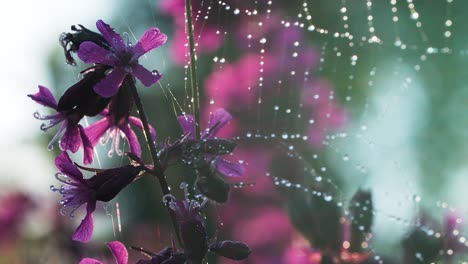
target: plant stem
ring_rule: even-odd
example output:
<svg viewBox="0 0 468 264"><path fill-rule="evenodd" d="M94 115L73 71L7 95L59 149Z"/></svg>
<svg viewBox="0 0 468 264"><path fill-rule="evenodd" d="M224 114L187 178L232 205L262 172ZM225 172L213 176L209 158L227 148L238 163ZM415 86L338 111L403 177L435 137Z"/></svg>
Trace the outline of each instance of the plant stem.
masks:
<svg viewBox="0 0 468 264"><path fill-rule="evenodd" d="M195 134L196 139L200 139L200 114L199 93L197 77L196 70L196 56L195 52L194 29L192 16L191 0L185 0L186 13L187 23L187 28L189 39L190 66L192 95L193 105L193 109L195 120L195 130L196 136Z"/></svg>
<svg viewBox="0 0 468 264"><path fill-rule="evenodd" d="M200 121L200 104L199 97L200 97L198 84L196 70L196 56L195 52L194 29L192 14L191 0L185 0L186 15L187 23L187 28L189 40L190 66L191 82L191 86L193 105L193 112L195 120L195 137L198 141L201 136ZM194 186L197 178L199 177L199 172L200 171L196 170L196 178L194 183L189 185ZM206 254L201 263L208 263ZM206 212L201 214L206 218Z"/></svg>
<svg viewBox="0 0 468 264"><path fill-rule="evenodd" d="M135 85L133 78L127 77L125 81L127 85L130 89L135 103L137 108L138 113L142 122L144 130L143 129L144 134L152 159L154 167L151 174L153 174L158 180L163 194L166 195L171 194L165 175L158 156L154 141L151 135L148 120L146 115L142 104L141 99ZM179 235L178 228L178 224L175 217L173 211L169 207L167 202L166 206L170 215L173 226L178 240L180 245L182 245Z"/></svg>

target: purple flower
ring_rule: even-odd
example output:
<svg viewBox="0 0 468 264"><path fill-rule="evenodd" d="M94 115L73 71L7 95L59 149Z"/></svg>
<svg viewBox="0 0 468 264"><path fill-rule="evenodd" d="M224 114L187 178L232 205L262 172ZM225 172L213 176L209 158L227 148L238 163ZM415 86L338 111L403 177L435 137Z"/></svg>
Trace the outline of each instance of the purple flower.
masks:
<svg viewBox="0 0 468 264"><path fill-rule="evenodd" d="M37 112L34 113L34 117L39 120L49 121L49 124L43 123L41 126L41 130L46 131L50 128L55 126L61 124L60 129L52 139L48 145L49 150L53 149L53 144L62 136L60 144L62 150L69 150L74 153L82 146L84 150L84 163L87 164L92 163L93 147L85 132L84 128L78 124L81 119L84 115L82 109L78 107L71 110L59 111L57 102L56 101L49 89L43 86L39 85L39 92L28 95L31 99L44 106L54 109L56 113L50 115L42 116Z"/></svg>
<svg viewBox="0 0 468 264"><path fill-rule="evenodd" d="M177 222L179 237L186 256L191 260L197 263L203 259L207 252L208 248L208 240L205 219L201 216L200 211L207 200L206 200L200 205L197 201L188 199L188 185L182 182L181 187L185 192L185 200L177 200L173 195L165 195L163 199L167 202L175 217Z"/></svg>
<svg viewBox="0 0 468 264"><path fill-rule="evenodd" d="M109 248L111 251L115 259L117 264L127 264L128 262L128 252L125 246L125 245L118 241L112 241L114 242L110 242L106 243ZM100 261L92 258L85 258L81 260L79 264L102 264L104 263Z"/></svg>
<svg viewBox="0 0 468 264"><path fill-rule="evenodd" d="M223 109L217 109L211 116L208 124L208 128L202 132L201 136L201 140L216 139L216 135L222 128L228 124L232 117L228 112ZM228 176L235 177L240 176L244 173L245 169L243 165L241 164L231 162L217 156L209 155L207 154L205 158L211 162L211 166L216 169L222 174ZM180 124L185 134L187 134L189 140L195 140L196 137L195 132L195 121L193 115L178 116L179 125Z"/></svg>
<svg viewBox="0 0 468 264"><path fill-rule="evenodd" d="M75 212L81 205L86 204L86 215L73 235L72 239L81 242L88 242L91 238L93 230L93 218L92 214L95 210L97 201L102 201L106 202L112 200L118 193L135 179L138 174L145 170L142 166L137 166L129 165L117 168L98 171L94 176L88 179L84 178L82 173L72 161L66 152L62 152L55 160L55 164L60 172L56 176L57 180L65 184L58 188L51 186L51 191L57 191L63 195L61 213L65 214L67 209L71 208L70 216L73 217Z"/></svg>
<svg viewBox="0 0 468 264"><path fill-rule="evenodd" d="M137 78L146 86L150 86L158 81L162 77L157 71L151 72L138 63L138 58L150 51L162 45L166 42L167 38L165 34L161 33L159 29L154 27L147 30L141 38L139 42L133 45L129 42L125 43L121 36L114 31L109 25L98 19L96 26L111 47L111 50L106 49L90 41L86 41L81 44L78 51L78 57L86 63L97 63L112 66L113 70L101 81L95 85L94 90L100 95L107 98L115 95L127 75L129 74Z"/></svg>
<svg viewBox="0 0 468 264"><path fill-rule="evenodd" d="M115 151L119 156L123 154L123 152L120 148L120 138L125 138L129 141L130 150L139 157L141 157L141 147L137 137L130 124L139 128L139 129L143 130L143 126L140 119L132 116L116 120L113 114L108 110L104 110L101 114L103 118L85 129L88 136L91 142L92 146L95 146L100 140L102 144L105 144L112 138L111 148L108 153L110 157ZM154 140L156 136L154 128L151 127L152 136ZM102 138L106 131L108 132L106 137Z"/></svg>

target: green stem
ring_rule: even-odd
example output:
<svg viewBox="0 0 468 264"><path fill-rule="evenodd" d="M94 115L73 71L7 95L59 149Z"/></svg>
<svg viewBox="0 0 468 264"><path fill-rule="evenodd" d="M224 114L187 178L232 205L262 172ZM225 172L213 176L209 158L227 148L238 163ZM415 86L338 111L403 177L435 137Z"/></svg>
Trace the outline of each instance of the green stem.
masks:
<svg viewBox="0 0 468 264"><path fill-rule="evenodd" d="M185 0L186 13L187 19L187 27L189 39L190 64L191 84L192 91L193 109L195 120L195 129L196 133L195 137L200 140L200 116L199 91L196 70L196 56L195 52L194 29L192 16L191 0Z"/></svg>
<svg viewBox="0 0 468 264"><path fill-rule="evenodd" d="M154 167L150 174L154 175L157 178L163 194L166 195L171 194L171 192L166 179L163 168L159 159L156 148L155 143L151 135L148 119L143 107L139 94L136 88L134 80L130 77L127 77L125 81L127 85L130 89L135 103L137 108L138 113L142 122L144 130L143 130L146 141L149 148L153 163ZM173 226L179 242L182 246L178 231L178 224L175 217L174 213L169 207L167 202L166 206L170 215Z"/></svg>
<svg viewBox="0 0 468 264"><path fill-rule="evenodd" d="M193 105L193 110L195 121L195 138L199 140L201 136L200 121L200 102L199 97L200 97L198 84L196 70L196 55L195 51L194 30L193 20L192 15L192 11L191 0L185 0L186 13L187 23L187 28L189 39L190 66L191 82L191 86ZM203 263L208 263L206 255L202 262ZM199 172L200 171L196 170L196 178L199 177ZM195 178L195 182L190 185L195 186L196 179ZM206 217L206 212L201 214Z"/></svg>

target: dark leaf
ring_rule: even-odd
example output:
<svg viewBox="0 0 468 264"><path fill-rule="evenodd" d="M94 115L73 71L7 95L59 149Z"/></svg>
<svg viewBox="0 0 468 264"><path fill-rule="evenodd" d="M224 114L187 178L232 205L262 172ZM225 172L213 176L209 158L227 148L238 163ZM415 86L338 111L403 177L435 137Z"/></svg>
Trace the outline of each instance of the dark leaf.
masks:
<svg viewBox="0 0 468 264"><path fill-rule="evenodd" d="M335 202L326 201L323 196L317 196L310 193L296 192L289 192L288 210L291 220L294 225L311 243L316 249L325 250L330 250L334 252L339 252L342 244L342 229L340 221L341 211Z"/></svg>
<svg viewBox="0 0 468 264"><path fill-rule="evenodd" d="M365 241L366 235L371 232L371 229L373 221L373 208L371 192L359 189L355 194L352 199L350 203L349 208L351 224L351 228L350 232L351 238L349 251L354 252L362 252L361 243Z"/></svg>
<svg viewBox="0 0 468 264"><path fill-rule="evenodd" d="M237 241L233 241L227 240L225 241L220 241L210 244L209 249L213 252L219 255L230 259L237 260L241 260L245 259L249 256L252 251L245 243Z"/></svg>
<svg viewBox="0 0 468 264"><path fill-rule="evenodd" d="M439 254L439 251L443 249L443 244L441 239L427 234L426 232L418 228L414 228L409 234L402 242L403 249L404 253L404 263L410 264L417 263L430 263L434 262Z"/></svg>
<svg viewBox="0 0 468 264"><path fill-rule="evenodd" d="M231 141L223 139L206 139L199 141L195 141L193 140L188 142L189 145L199 144L200 151L206 154L219 155L223 155L228 154L233 152L237 144Z"/></svg>
<svg viewBox="0 0 468 264"><path fill-rule="evenodd" d="M216 175L208 175L202 176L197 180L197 186L200 192L205 196L211 200L215 201L219 203L223 203L227 202L229 195L230 185L225 182L222 178Z"/></svg>

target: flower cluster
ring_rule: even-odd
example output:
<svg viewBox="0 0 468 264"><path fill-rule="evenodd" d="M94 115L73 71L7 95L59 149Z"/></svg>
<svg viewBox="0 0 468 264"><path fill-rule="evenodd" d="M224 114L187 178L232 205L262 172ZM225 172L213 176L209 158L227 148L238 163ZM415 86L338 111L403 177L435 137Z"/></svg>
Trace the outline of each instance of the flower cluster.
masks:
<svg viewBox="0 0 468 264"><path fill-rule="evenodd" d="M251 254L251 249L244 243L237 241L226 240L209 242L206 226L206 221L201 215L201 210L207 200L200 204L194 200L190 200L188 196L188 185L182 182L181 187L185 192L185 198L182 200L177 200L174 196L170 195L164 196L164 201L168 204L170 209L175 216L178 228L177 233L181 243L181 248L167 247L157 253L153 253L139 248L132 248L141 252L149 258L147 259L141 259L136 264L173 264L196 263L201 263L208 251L212 252L223 257L234 260L242 260L247 258ZM128 263L128 253L124 245L121 242L115 241L106 244L111 250L118 264L124 264ZM97 260L86 258L80 262L80 264L103 263Z"/></svg>
<svg viewBox="0 0 468 264"><path fill-rule="evenodd" d="M42 105L54 109L54 114L43 116L36 112L33 117L49 122L41 124L41 129L45 131L61 123L60 128L49 144L49 149L53 148L54 143L61 138L60 145L62 150L76 153L80 147L84 150L84 156L83 163L88 164L92 162L94 147L102 136L107 132L107 136L103 143L107 142L109 138L114 139L109 154L123 154L119 147L120 137L126 138L133 153L141 156L141 149L130 124L141 129L142 125L138 118L130 116L132 102L129 93L130 86L134 84L133 77L137 78L146 86L150 86L158 81L162 76L156 71L149 71L138 62L139 57L165 43L167 36L160 32L158 28L152 28L145 32L141 39L134 45L128 41L126 41L107 24L101 20L95 24L101 34L93 32L83 27L79 29L72 27L76 33L63 34L61 40L67 60L71 64L75 63L71 53L76 52L81 60L86 63L95 63L92 67L82 72L83 78L78 82L67 89L57 102L49 89L40 85L38 93L29 95L33 100ZM94 116L99 115L103 116L102 120L97 122L85 130L79 122L86 116ZM151 135L155 137L154 128Z"/></svg>
<svg viewBox="0 0 468 264"><path fill-rule="evenodd" d="M67 89L57 102L50 90L40 84L38 93L29 95L35 102L53 109L54 114L43 116L36 112L34 118L48 122L41 125L41 129L45 131L60 124L60 128L47 147L51 150L55 142L61 138L60 146L63 151L54 161L59 171L56 178L64 184L57 188L51 185L51 189L63 195L61 212L65 214L66 210L70 209L69 215L73 216L75 211L82 205L86 204L86 215L73 235L74 240L85 242L90 241L93 230L93 215L97 201L108 202L147 169L139 161L142 150L132 126L143 130L142 120L130 115L133 103L129 91L134 85L134 78L138 78L146 87L156 83L162 76L158 73L149 71L138 62L138 58L148 52L164 44L167 38L158 28L152 28L146 31L139 41L134 45L126 41L107 24L100 19L96 24L100 33L94 32L80 25L80 28L72 27L73 33L63 33L60 40L65 51L66 60L69 64L77 65L72 55L75 52L84 63L95 63L91 67L81 72L83 78ZM75 153L82 147L84 153L83 164L92 163L94 150L98 142L106 143L112 138L109 156L115 153L122 156L123 152L120 147L120 137L128 141L134 165L129 165L117 168L102 170L94 170L95 175L87 180L70 158L67 151ZM99 114L103 118L85 129L79 122L86 116L95 116ZM155 128L150 127L151 137L156 140Z"/></svg>
<svg viewBox="0 0 468 264"><path fill-rule="evenodd" d="M168 140L157 151L156 131L147 121L135 84L135 79L139 79L144 86L151 86L163 76L157 71L149 71L138 62L139 57L164 44L167 38L158 28L152 28L146 31L137 43L133 44L118 34L107 24L100 20L96 24L99 34L81 26L72 28L73 33L63 33L60 40L65 52L66 62L75 66L74 52L83 63L93 63L91 67L81 72L83 78L67 89L57 102L50 90L42 85L37 93L29 95L35 102L53 109L54 113L44 116L36 112L35 118L49 122L41 125L43 131L60 124L59 130L47 147L51 150L55 142L60 139L61 152L55 159L55 165L59 171L56 175L56 179L61 182L61 186L50 186L51 190L59 193L63 196L61 213L73 217L79 208L86 206L86 214L72 236L73 241L87 242L91 240L94 227L93 214L97 207L97 203L111 201L124 189L133 182L146 174L153 175L158 179L164 194L164 200L177 232L180 248L168 247L157 253L150 253L150 260L141 260L137 263L201 263L208 251L231 259L238 260L247 258L251 251L245 243L234 241L209 241L205 220L200 213L206 201L211 200L222 203L227 201L230 188L230 184L224 181L222 176L237 177L245 172L242 164L230 161L222 157L233 152L236 144L229 140L216 137L218 132L231 121L232 117L225 109L219 109L212 113L207 129L200 135L196 135L195 125L197 121L190 115L177 117L183 130L183 136L171 145ZM73 162L68 152L74 153L83 148L83 164L92 163L97 142L105 143L112 141L108 156L125 154L120 145L121 138L127 139L130 151L125 153L130 160L130 164L108 169L95 169L82 166ZM186 195L184 200L177 200L173 195L165 179L165 170L175 163L184 163L197 173L195 197L203 197L204 201L201 205L196 201L189 199L187 184L182 185ZM143 130L154 163L147 165L141 160L142 148L133 127ZM128 252L121 242L115 241L107 244L113 253L117 263L128 263ZM98 116L102 118L87 127L83 127L81 121L85 116ZM132 106L136 105L140 118L131 116ZM80 263L102 263L96 259L85 258ZM85 177L84 171L93 172L92 177Z"/></svg>

